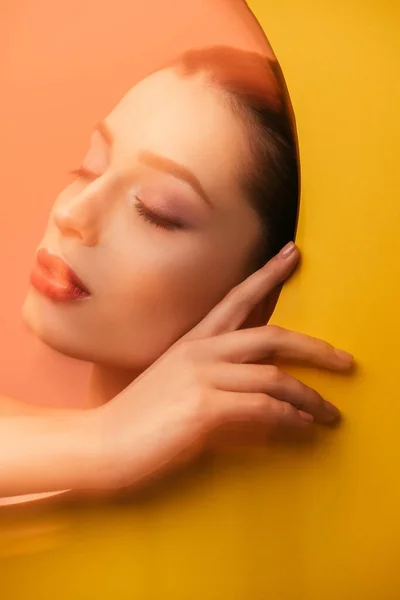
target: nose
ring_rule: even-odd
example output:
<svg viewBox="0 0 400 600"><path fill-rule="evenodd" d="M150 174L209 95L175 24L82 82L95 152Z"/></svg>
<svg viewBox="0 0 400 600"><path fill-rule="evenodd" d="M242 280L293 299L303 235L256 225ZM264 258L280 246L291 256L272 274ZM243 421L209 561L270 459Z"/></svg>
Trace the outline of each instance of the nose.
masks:
<svg viewBox="0 0 400 600"><path fill-rule="evenodd" d="M52 216L55 224L64 237L77 237L85 246L93 246L97 244L99 240L101 225L101 218L103 210L102 192L96 181L82 191L69 198L60 199L54 207Z"/></svg>

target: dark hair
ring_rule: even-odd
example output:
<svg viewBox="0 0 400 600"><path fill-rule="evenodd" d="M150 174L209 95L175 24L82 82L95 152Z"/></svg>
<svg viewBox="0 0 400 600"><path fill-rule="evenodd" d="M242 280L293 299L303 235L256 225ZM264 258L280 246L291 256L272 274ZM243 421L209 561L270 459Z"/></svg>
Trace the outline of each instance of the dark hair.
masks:
<svg viewBox="0 0 400 600"><path fill-rule="evenodd" d="M213 47L186 51L172 63L184 75L202 73L208 81L224 92L231 108L240 117L248 135L250 158L241 175L243 189L260 218L262 226L262 235L253 264L253 268L258 268L278 252L287 242L294 240L297 226L299 199L299 176L297 143L294 117L284 78L278 63L260 54L223 46Z"/></svg>

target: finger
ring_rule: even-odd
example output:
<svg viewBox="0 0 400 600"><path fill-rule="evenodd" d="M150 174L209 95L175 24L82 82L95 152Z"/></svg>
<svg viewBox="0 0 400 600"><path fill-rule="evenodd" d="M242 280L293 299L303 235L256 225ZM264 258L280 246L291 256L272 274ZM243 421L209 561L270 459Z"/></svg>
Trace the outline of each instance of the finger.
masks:
<svg viewBox="0 0 400 600"><path fill-rule="evenodd" d="M268 263L230 291L224 299L213 308L203 320L185 335L183 339L192 339L211 336L236 330L243 324L254 308L278 286L290 276L296 266L300 255L296 246L292 242L283 248L281 252L272 259Z"/></svg>
<svg viewBox="0 0 400 600"><path fill-rule="evenodd" d="M279 426L301 428L307 427L312 421L312 417L308 415L303 416L292 404L285 402L281 402L265 394L252 393L231 392L216 390L212 396L207 420L207 424L210 430L227 424L236 423L243 423L250 422L263 424L269 428Z"/></svg>
<svg viewBox="0 0 400 600"><path fill-rule="evenodd" d="M253 363L265 360L279 359L301 361L320 368L336 370L348 370L354 361L352 355L336 348L324 341L307 335L274 326L265 326L263 327L245 329L224 334L213 338L208 348L209 355L215 359L238 363Z"/></svg>
<svg viewBox="0 0 400 600"><path fill-rule="evenodd" d="M296 408L313 416L317 422L330 423L337 420L340 416L339 410L329 402L325 401L318 392L273 365L244 364L240 365L229 363L219 363L210 368L213 385L219 390L246 393L264 393L280 401L288 402Z"/></svg>

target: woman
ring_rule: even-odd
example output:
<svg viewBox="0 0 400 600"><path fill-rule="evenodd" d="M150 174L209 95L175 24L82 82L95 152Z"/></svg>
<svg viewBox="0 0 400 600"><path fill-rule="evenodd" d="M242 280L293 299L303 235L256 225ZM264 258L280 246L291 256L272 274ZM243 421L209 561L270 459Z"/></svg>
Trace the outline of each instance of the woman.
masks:
<svg viewBox="0 0 400 600"><path fill-rule="evenodd" d="M87 155L71 183L58 197L37 254L23 311L25 321L41 340L58 351L94 363L90 394L92 409L85 411L44 411L7 404L9 415L0 420L0 493L5 495L66 489L111 488L130 486L195 455L205 447L212 432L228 423L250 421L269 430L271 426L308 427L314 420L327 424L338 419L338 411L316 392L278 369L273 363L276 358L302 360L319 367L346 371L353 358L321 341L264 324L272 313L281 283L292 273L299 253L290 241L294 238L297 216L298 192L297 154L288 98L278 66L259 55L219 46L190 52L136 84L94 132ZM284 248L265 268L259 268Z"/></svg>

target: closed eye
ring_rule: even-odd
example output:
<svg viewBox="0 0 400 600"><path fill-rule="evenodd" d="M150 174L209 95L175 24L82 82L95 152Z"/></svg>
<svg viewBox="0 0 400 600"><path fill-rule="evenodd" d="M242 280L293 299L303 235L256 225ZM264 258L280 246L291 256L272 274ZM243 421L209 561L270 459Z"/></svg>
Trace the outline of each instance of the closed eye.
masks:
<svg viewBox="0 0 400 600"><path fill-rule="evenodd" d="M79 167L79 168L71 170L69 173L74 176L80 178L92 181L98 178L101 175L94 173L95 172L89 170L82 166Z"/></svg>
<svg viewBox="0 0 400 600"><path fill-rule="evenodd" d="M155 226L168 230L184 229L182 224L176 221L166 219L155 213L146 208L141 202L137 202L135 206L138 213L145 221L149 222Z"/></svg>

